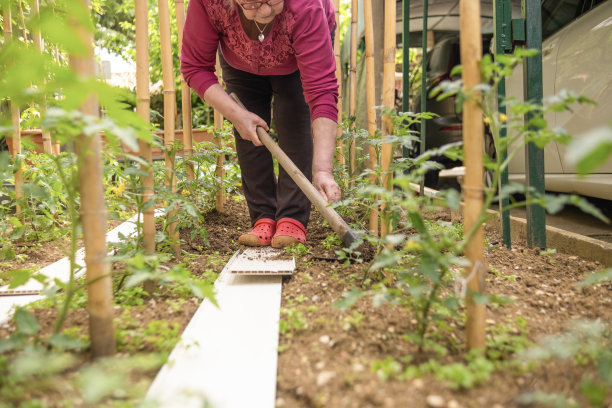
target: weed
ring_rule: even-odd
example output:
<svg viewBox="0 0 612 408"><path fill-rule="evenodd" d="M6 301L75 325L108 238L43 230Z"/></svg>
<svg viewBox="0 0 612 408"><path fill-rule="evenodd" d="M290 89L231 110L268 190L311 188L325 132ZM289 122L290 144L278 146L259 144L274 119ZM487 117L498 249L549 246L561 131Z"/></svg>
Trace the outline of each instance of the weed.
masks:
<svg viewBox="0 0 612 408"><path fill-rule="evenodd" d="M310 253L310 250L303 244L299 243L295 243L284 248L286 252L290 255L294 256L296 258L300 258Z"/></svg>
<svg viewBox="0 0 612 408"><path fill-rule="evenodd" d="M360 313L356 310L354 310L352 314L347 316L343 320L342 329L346 331L352 330L351 329L351 328L356 330L357 328L358 330L361 325L361 323L365 317L366 316Z"/></svg>
<svg viewBox="0 0 612 408"><path fill-rule="evenodd" d="M374 361L370 366L370 371L376 374L381 381L386 381L390 379L399 377L402 372L402 365L391 357L384 358L386 359Z"/></svg>
<svg viewBox="0 0 612 408"><path fill-rule="evenodd" d="M326 249L330 250L333 248L342 246L342 242L339 238L336 233L327 236L321 243Z"/></svg>
<svg viewBox="0 0 612 408"><path fill-rule="evenodd" d="M525 350L517 356L520 360L535 361L554 359L570 361L575 364L593 366L594 375L585 375L580 382L579 392L591 407L603 407L612 385L612 331L610 326L600 321L586 321L582 320L573 322L567 330L560 334L544 338L541 343ZM521 401L532 401L553 406L572 407L580 406L571 397L563 394L550 394L542 392L521 395Z"/></svg>
<svg viewBox="0 0 612 408"><path fill-rule="evenodd" d="M279 322L279 332L287 337L291 337L293 333L306 330L308 326L307 320L302 311L294 308L281 308L281 318Z"/></svg>

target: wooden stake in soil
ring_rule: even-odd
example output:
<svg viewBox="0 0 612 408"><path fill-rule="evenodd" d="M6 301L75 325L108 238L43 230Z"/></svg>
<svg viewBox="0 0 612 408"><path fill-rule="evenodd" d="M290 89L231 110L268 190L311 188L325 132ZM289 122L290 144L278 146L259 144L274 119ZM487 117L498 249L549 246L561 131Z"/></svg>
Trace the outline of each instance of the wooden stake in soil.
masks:
<svg viewBox="0 0 612 408"><path fill-rule="evenodd" d="M358 12L358 0L352 0L351 11L350 63L349 84L349 118L355 118L356 113L357 87L356 66L357 62ZM351 137L349 146L350 164L351 186L354 186L354 181L356 161L356 145L355 138ZM355 131L355 121L351 125L351 129Z"/></svg>
<svg viewBox="0 0 612 408"><path fill-rule="evenodd" d="M158 0L158 5L160 32L163 82L164 88L164 145L167 150L166 153L167 185L172 193L176 193L175 153L171 153L174 143L175 123L176 101L175 97L174 74L172 56L170 25L169 8L167 0ZM180 253L180 248L179 237L177 229L176 210L173 210L168 213L168 224L167 228L168 234L172 242L171 247L177 257Z"/></svg>
<svg viewBox="0 0 612 408"><path fill-rule="evenodd" d="M343 132L342 126L343 120L343 106L342 83L341 47L340 42L340 20L339 16L340 0L335 0L334 6L335 8L335 21L336 23L334 39L334 44L336 67L336 75L339 87L338 90L338 124L336 144L336 155L335 155L337 164L343 167L345 166L345 160L343 152L342 134Z"/></svg>
<svg viewBox="0 0 612 408"><path fill-rule="evenodd" d="M42 133L43 151L48 154L52 154L52 143L50 133L44 129L42 129ZM40 31L37 30L32 32L32 40L37 50L42 54L43 50L42 45L42 39ZM39 0L32 0L32 14L36 16L39 14ZM43 103L43 109L46 109L46 99Z"/></svg>
<svg viewBox="0 0 612 408"><path fill-rule="evenodd" d="M463 107L463 138L465 157L465 176L462 188L465 203L464 212L464 231L470 231L477 222L483 206L483 141L484 129L482 113L478 103L476 94L466 100ZM472 267L466 271L468 294L466 299L467 311L467 318L466 329L468 349L485 349L485 305L476 303L471 293L481 293L484 289L480 283L485 279L482 275L487 268L482 267L484 262L483 253L483 231L481 226L470 240L466 247L466 255L471 263ZM468 93L473 92L473 88L480 83L481 77L478 63L482 56L482 43L480 27L480 4L476 1L460 0L460 50L463 69L462 74L463 82Z"/></svg>
<svg viewBox="0 0 612 408"><path fill-rule="evenodd" d="M82 134L77 138L78 172L79 188L81 200L80 212L83 228L83 236L85 251L85 261L87 270L88 306L92 354L96 357L109 356L115 354L115 343L113 327L113 315L112 288L110 264L105 261L107 255L106 234L106 211L102 178L101 145L101 139L99 134L92 136ZM82 26L75 26L83 43L89 45L86 55L70 55L70 63L78 75L84 77L95 77L95 63L93 49L93 38L92 33ZM85 115L99 116L98 104L94 96L90 96L80 109ZM85 9L89 11L89 0L84 0Z"/></svg>
<svg viewBox="0 0 612 408"><path fill-rule="evenodd" d="M225 194L223 187L223 180L225 173L223 165L224 165L224 154L219 154L217 161L215 174L217 181L217 190L215 204L216 212L222 213L224 212ZM220 151L225 146L221 134L224 124L224 119L222 114L218 111L214 109L214 127L216 132L215 137L215 143ZM221 70L219 59L217 55L216 70L220 82L222 81Z"/></svg>
<svg viewBox="0 0 612 408"><path fill-rule="evenodd" d="M385 0L385 24L384 47L383 89L383 105L389 109L395 108L395 65L396 43L396 4L395 0ZM390 165L393 157L392 144L387 143L382 145L381 160L381 168L382 178L381 183L384 188L391 190L392 186L392 175L389 171ZM382 216L381 225L381 234L383 237L390 233L390 228L387 210L385 203L381 207ZM389 114L383 116L383 134L388 135L393 134L393 123Z"/></svg>
<svg viewBox="0 0 612 408"><path fill-rule="evenodd" d="M194 180L195 178L193 165L190 158L193 153L192 120L191 91L182 75L181 76L181 86L183 130L184 160L185 160L187 176L188 180ZM185 8L183 0L175 0L175 7L177 23L178 38L179 50L181 50L182 41L185 19Z"/></svg>
<svg viewBox="0 0 612 408"><path fill-rule="evenodd" d="M135 0L136 51L136 73L137 113L145 122L150 123L150 100L149 49L148 18L148 4L147 0ZM146 252L151 253L155 253L155 231L154 208L151 202L154 198L154 182L152 154L151 144L145 141L140 140L139 144L140 156L148 163L140 168L147 173L142 180L143 229L143 242ZM146 282L145 289L150 293L153 288Z"/></svg>
<svg viewBox="0 0 612 408"><path fill-rule="evenodd" d="M364 0L365 41L366 51L365 49L366 72L366 99L368 130L371 138L375 138L377 129L375 105L375 74L374 51L374 31L372 9L372 0ZM372 172L370 175L370 184L377 184L377 177L375 173L377 165L377 156L375 146L369 146L369 167ZM372 207L370 211L369 220L369 229L372 234L378 235L379 229L379 212L377 207Z"/></svg>
<svg viewBox="0 0 612 408"><path fill-rule="evenodd" d="M12 100L10 103L11 120L13 128L12 141L12 157L16 167L14 177L15 194L17 203L16 206L16 213L18 217L22 222L25 220L19 203L23 197L23 172L22 165L17 163L17 155L21 155L20 113L19 108ZM9 42L12 37L11 11L8 5L4 8L3 17L3 25L5 42Z"/></svg>

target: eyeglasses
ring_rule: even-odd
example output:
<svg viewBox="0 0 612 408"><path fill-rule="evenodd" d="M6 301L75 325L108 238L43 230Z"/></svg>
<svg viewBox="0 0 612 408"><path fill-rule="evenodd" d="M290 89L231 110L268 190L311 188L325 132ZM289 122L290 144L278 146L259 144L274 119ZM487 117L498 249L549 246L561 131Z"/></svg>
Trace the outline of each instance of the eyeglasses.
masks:
<svg viewBox="0 0 612 408"><path fill-rule="evenodd" d="M264 4L266 4L271 7L279 4L285 0L260 0L258 1L254 1L238 2L238 3L243 9L248 10L257 10Z"/></svg>

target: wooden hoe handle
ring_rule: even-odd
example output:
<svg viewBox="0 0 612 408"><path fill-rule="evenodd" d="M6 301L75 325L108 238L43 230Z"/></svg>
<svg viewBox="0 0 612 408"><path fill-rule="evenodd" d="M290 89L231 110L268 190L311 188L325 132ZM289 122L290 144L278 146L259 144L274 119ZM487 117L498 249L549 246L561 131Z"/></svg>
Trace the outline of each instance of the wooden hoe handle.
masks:
<svg viewBox="0 0 612 408"><path fill-rule="evenodd" d="M325 200L320 193L291 160L281 148L277 145L269 134L259 125L256 129L258 137L263 144L314 205L321 214L329 223L334 232L336 232L342 240L345 247L349 247L350 245L357 237L356 235L334 209L330 208ZM235 102L244 109L246 108L234 93L229 94Z"/></svg>

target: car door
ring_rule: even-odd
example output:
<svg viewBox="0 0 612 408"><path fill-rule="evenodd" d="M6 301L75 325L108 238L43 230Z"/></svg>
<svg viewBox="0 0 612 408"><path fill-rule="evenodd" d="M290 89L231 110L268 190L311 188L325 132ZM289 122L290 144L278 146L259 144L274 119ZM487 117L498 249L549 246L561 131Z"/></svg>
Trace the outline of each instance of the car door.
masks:
<svg viewBox="0 0 612 408"><path fill-rule="evenodd" d="M543 93L544 97L553 95L555 91L555 79L557 67L557 55L559 51L559 45L564 34L559 28L574 13L576 8L582 7L584 0L543 0L542 5L543 37L542 52L542 65ZM558 147L556 143L549 143L544 150L544 165L546 174L562 174L563 170ZM524 100L523 79L523 66L519 65L515 69L513 75L507 79L507 96L520 101ZM509 171L511 175L515 174L520 175L525 174L525 154L518 154L514 156L509 164ZM555 113L548 113L545 117L550 127L554 127L555 119ZM521 118L512 118L511 120L521 120ZM517 181L519 176L513 177Z"/></svg>
<svg viewBox="0 0 612 408"><path fill-rule="evenodd" d="M612 0L605 0L565 28L557 56L557 70L555 82L555 86L557 93L562 89L568 89L595 101L596 105L588 104L572 106L572 110L557 113L555 122L556 126L562 127L575 137L579 137L591 129L612 124ZM564 160L568 148L563 145L559 146L564 173L576 173L575 168ZM608 160L605 164L595 169L594 173L612 173L612 160Z"/></svg>

